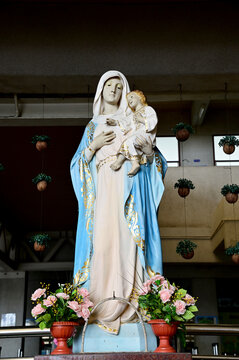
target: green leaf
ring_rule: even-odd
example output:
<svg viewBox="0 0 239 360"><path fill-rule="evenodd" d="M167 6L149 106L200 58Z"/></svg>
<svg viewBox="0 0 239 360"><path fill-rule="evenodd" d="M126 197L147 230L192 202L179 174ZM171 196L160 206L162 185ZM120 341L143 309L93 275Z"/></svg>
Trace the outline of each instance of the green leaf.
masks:
<svg viewBox="0 0 239 360"><path fill-rule="evenodd" d="M46 328L46 324L43 320L39 325L40 329L42 330Z"/></svg>
<svg viewBox="0 0 239 360"><path fill-rule="evenodd" d="M183 318L177 315L174 315L173 318L174 320L179 321L183 321Z"/></svg>
<svg viewBox="0 0 239 360"><path fill-rule="evenodd" d="M43 321L43 316L41 316L39 317L35 320L37 323L41 323L39 322Z"/></svg>
<svg viewBox="0 0 239 360"><path fill-rule="evenodd" d="M43 316L43 320L46 322L50 321L51 319L51 315L50 314L46 314Z"/></svg>
<svg viewBox="0 0 239 360"><path fill-rule="evenodd" d="M179 289L179 292L177 293L180 293L180 297L182 298L186 296L187 292L187 290L183 289Z"/></svg>
<svg viewBox="0 0 239 360"><path fill-rule="evenodd" d="M195 316L191 311L187 310L186 310L185 314L182 316L185 320L189 320L193 318Z"/></svg>
<svg viewBox="0 0 239 360"><path fill-rule="evenodd" d="M192 312L194 312L198 311L198 310L197 306L193 305L189 307L188 310Z"/></svg>

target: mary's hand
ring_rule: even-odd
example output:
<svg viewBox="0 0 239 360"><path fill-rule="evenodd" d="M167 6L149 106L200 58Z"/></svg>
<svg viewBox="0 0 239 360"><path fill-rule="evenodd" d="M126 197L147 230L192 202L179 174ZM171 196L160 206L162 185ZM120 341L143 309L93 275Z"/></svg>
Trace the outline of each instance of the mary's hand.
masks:
<svg viewBox="0 0 239 360"><path fill-rule="evenodd" d="M152 156L153 154L153 147L152 143L151 138L146 139L141 135L136 137L135 144L134 144L136 148L141 150L146 156Z"/></svg>
<svg viewBox="0 0 239 360"><path fill-rule="evenodd" d="M116 135L113 131L103 131L93 139L92 143L90 145L93 150L96 151L101 148L101 147L105 145L109 145L112 144L113 140L115 139Z"/></svg>

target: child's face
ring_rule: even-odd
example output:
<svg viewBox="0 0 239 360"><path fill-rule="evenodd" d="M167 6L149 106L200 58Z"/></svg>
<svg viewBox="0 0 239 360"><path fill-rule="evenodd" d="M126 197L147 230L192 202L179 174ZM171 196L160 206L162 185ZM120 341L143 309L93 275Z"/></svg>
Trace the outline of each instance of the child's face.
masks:
<svg viewBox="0 0 239 360"><path fill-rule="evenodd" d="M134 109L138 106L137 105L141 104L142 105L140 97L137 94L133 92L131 93L127 96L128 103L131 108Z"/></svg>

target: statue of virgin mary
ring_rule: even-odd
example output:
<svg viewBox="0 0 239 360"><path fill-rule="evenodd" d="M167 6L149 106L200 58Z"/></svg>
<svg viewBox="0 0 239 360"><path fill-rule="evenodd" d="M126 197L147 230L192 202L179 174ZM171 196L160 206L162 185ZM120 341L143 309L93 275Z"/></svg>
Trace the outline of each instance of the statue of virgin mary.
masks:
<svg viewBox="0 0 239 360"><path fill-rule="evenodd" d="M90 297L94 304L113 295L129 300L135 305L133 293L141 288L144 281L157 273L162 273L162 260L160 236L157 215L158 207L164 190L163 179L167 166L164 158L157 148L152 149L152 145L142 141L138 144L145 154L146 161L141 166L139 172L131 179L127 174L130 168L130 162L126 161L118 171L112 170L110 166L115 160L121 143L124 139L124 135L118 126L113 128L106 124L106 118L124 119L131 111L127 103L126 96L130 91L128 83L124 75L118 71L108 71L101 78L98 84L93 105L93 118L87 125L80 144L71 162L71 173L74 190L78 201L79 213L76 240L74 272L74 282L88 288L90 292ZM100 306L94 314L92 320L109 333L118 334L121 324L134 321L136 312L127 304L116 301L111 301Z"/></svg>

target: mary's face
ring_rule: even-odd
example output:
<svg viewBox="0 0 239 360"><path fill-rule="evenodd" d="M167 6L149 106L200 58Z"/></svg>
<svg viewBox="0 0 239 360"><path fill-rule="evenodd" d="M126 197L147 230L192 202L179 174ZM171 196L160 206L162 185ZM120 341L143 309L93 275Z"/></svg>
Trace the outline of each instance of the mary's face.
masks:
<svg viewBox="0 0 239 360"><path fill-rule="evenodd" d="M123 85L120 79L118 78L110 78L105 82L103 90L103 98L107 104L108 103L114 105L118 104L119 101L121 97L123 88Z"/></svg>

